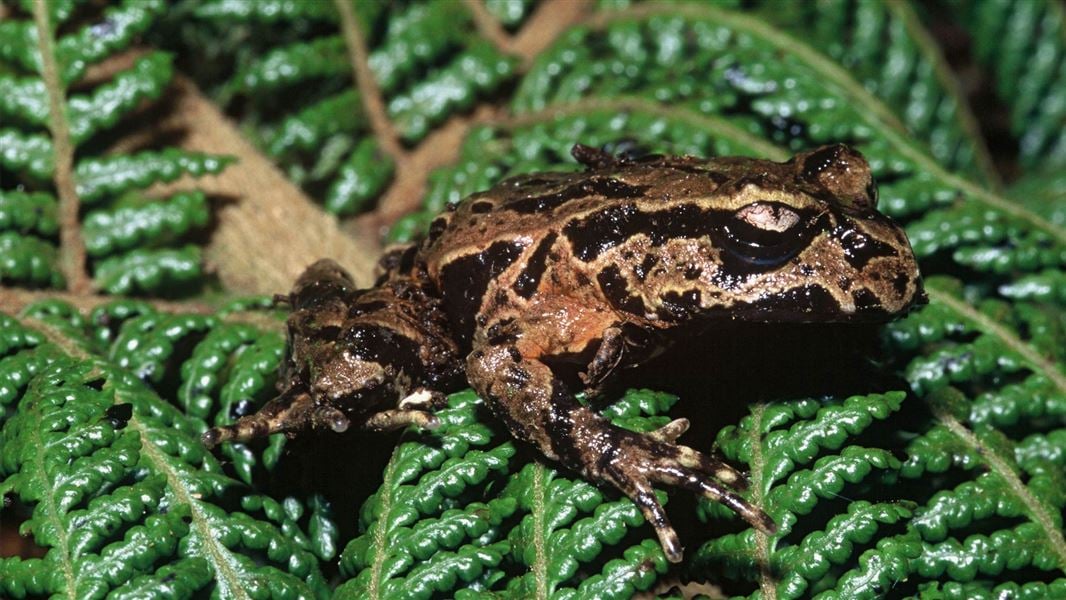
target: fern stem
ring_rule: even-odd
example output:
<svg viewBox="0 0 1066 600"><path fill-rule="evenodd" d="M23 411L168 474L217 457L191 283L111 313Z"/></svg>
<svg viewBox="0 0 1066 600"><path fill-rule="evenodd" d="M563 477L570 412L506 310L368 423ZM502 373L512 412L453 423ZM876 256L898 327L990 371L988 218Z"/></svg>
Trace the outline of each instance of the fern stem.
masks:
<svg viewBox="0 0 1066 600"><path fill-rule="evenodd" d="M80 202L76 192L73 168L74 148L70 135L66 112L65 88L60 80L58 67L54 51L55 42L46 0L34 0L33 11L37 32L39 53L41 57L42 75L49 98L50 111L49 126L53 142L54 162L54 182L59 199L60 251L62 270L67 280L70 291L76 294L84 294L90 292L91 282L86 271L86 253L81 233L79 216Z"/></svg>
<svg viewBox="0 0 1066 600"><path fill-rule="evenodd" d="M522 57L522 73L526 72L528 68L562 33L578 23L596 8L592 0L541 0L530 17L512 37L510 51Z"/></svg>
<svg viewBox="0 0 1066 600"><path fill-rule="evenodd" d="M723 119L700 114L684 107L664 105L653 100L637 97L618 96L609 99L591 98L548 106L538 111L503 118L490 123L505 129L514 129L551 121L558 118L581 114L590 111L621 112L641 112L663 118L681 120L701 130L746 146L762 156L774 160L787 160L790 154L779 147L747 132Z"/></svg>
<svg viewBox="0 0 1066 600"><path fill-rule="evenodd" d="M973 432L967 428L948 411L938 407L936 403L929 403L933 413L939 421L968 446L984 459L989 468L1002 478L1018 499L1027 507L1030 517L1045 533L1053 551L1058 558L1060 569L1066 572L1066 540L1045 506L1029 490L1010 466L994 450L984 447Z"/></svg>
<svg viewBox="0 0 1066 600"><path fill-rule="evenodd" d="M958 123L975 150L975 157L980 171L992 187L999 189L1002 185L1001 177L994 165L972 110L961 91L956 78L947 64L937 43L933 40L928 31L921 23L911 6L901 0L888 0L885 7L898 18L925 58L932 66L937 82L954 101Z"/></svg>
<svg viewBox="0 0 1066 600"><path fill-rule="evenodd" d="M512 43L510 37L495 17L489 13L484 4L483 0L464 0L464 3L471 15L478 33L489 41L498 49L503 52L510 53ZM523 57L523 62L528 63L528 57Z"/></svg>
<svg viewBox="0 0 1066 600"><path fill-rule="evenodd" d="M760 403L753 407L752 412L751 443L752 451L750 479L751 483L751 502L755 507L764 510L762 481L764 464L762 453L762 421L766 406ZM754 530L756 558L759 567L760 579L759 583L763 600L777 600L776 583L770 564L770 540L768 535L759 530Z"/></svg>
<svg viewBox="0 0 1066 600"><path fill-rule="evenodd" d="M371 550L373 558L370 567L370 577L367 586L368 598L375 600L382 597L381 590L381 576L386 556L388 556L388 526L394 489L393 479L395 475L396 451L395 449L386 468L380 489L384 493L379 496L379 505L380 517L374 525L373 541Z"/></svg>
<svg viewBox="0 0 1066 600"><path fill-rule="evenodd" d="M926 282L926 292L931 300L945 305L968 320L974 323L980 329L1000 339L1010 348L1022 356L1032 368L1048 377L1061 393L1066 393L1066 378L1053 362L1047 359L1031 346L1021 339L1017 335L955 296L934 282Z"/></svg>
<svg viewBox="0 0 1066 600"><path fill-rule="evenodd" d="M5 312L18 313L28 305L45 300L59 300L67 303L82 312L88 312L100 305L122 300L122 296L107 296L94 294L82 295L66 292L62 292L0 287L0 304ZM154 308L162 312L179 313L187 313L207 315L217 312L218 306L198 301L184 301L148 300L137 299L149 304ZM223 304L226 299L220 299L219 305Z"/></svg>
<svg viewBox="0 0 1066 600"><path fill-rule="evenodd" d="M333 0L340 18L342 31L353 70L355 83L359 94L365 107L370 124L376 139L395 162L398 167L405 162L406 155L394 126L389 118L381 91L369 65L367 45L350 0Z"/></svg>
<svg viewBox="0 0 1066 600"><path fill-rule="evenodd" d="M229 551L214 535L212 527L193 494L187 487L183 479L167 460L167 455L159 449L148 435L148 431L135 415L128 421L127 426L138 433L142 442L141 453L152 464L156 471L163 474L167 481L168 487L177 503L189 505L192 524L201 540L201 546L208 555L208 560L214 568L215 578L219 585L219 596L225 598L236 598L242 600L251 600L234 568L234 560ZM123 399L116 394L116 404Z"/></svg>
<svg viewBox="0 0 1066 600"><path fill-rule="evenodd" d="M24 317L20 317L19 320L22 324L43 334L48 341L56 346L64 353L73 358L84 361L90 358L91 354L58 331L58 330L47 322L32 318Z"/></svg>
<svg viewBox="0 0 1066 600"><path fill-rule="evenodd" d="M546 509L545 467L538 462L534 465L533 480L533 488L531 512L534 522L533 542L535 550L535 557L531 569L534 579L536 592L535 599L540 600L545 600L549 599L547 565L547 545L544 536L544 516Z"/></svg>
<svg viewBox="0 0 1066 600"><path fill-rule="evenodd" d="M34 478L38 479L39 489L43 490L40 501L43 506L49 522L54 529L57 541L53 550L60 553L61 559L57 561L61 566L63 579L66 583L65 596L73 600L77 600L77 582L74 572L73 563L67 529L58 510L55 496L56 488L43 477L48 471L44 458L45 453L49 447L40 436L40 425L43 417L39 416L31 421L37 425L32 428L32 441L34 469ZM30 410L37 412L37 403L32 403Z"/></svg>

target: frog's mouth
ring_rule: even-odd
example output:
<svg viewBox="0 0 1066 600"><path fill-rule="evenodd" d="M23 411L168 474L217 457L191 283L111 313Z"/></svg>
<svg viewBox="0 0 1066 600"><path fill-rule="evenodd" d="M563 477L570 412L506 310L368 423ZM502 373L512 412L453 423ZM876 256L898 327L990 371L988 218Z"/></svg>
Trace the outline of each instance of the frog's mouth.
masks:
<svg viewBox="0 0 1066 600"><path fill-rule="evenodd" d="M853 308L844 305L823 286L816 284L810 284L767 296L752 302L734 306L730 311L733 317L739 320L770 323L816 323L839 322L859 322L872 323L889 321L895 317L896 313L887 310L878 303L858 304Z"/></svg>

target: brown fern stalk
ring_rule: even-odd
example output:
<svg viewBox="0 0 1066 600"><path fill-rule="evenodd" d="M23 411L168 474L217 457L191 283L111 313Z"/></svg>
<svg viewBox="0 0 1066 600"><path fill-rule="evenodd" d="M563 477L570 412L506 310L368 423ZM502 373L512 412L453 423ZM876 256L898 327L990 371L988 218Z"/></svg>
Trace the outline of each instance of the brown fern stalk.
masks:
<svg viewBox="0 0 1066 600"><path fill-rule="evenodd" d="M50 108L49 125L53 143L54 161L54 183L59 200L60 242L61 267L71 292L78 295L89 293L91 289L91 281L86 270L86 253L81 233L79 216L80 200L76 192L73 164L74 148L71 139L65 109L66 105L65 90L59 77L59 71L54 52L55 41L46 0L34 0L33 11L38 37L38 45L41 58L42 74L49 98Z"/></svg>
<svg viewBox="0 0 1066 600"><path fill-rule="evenodd" d="M341 27L349 55L349 61L353 68L355 82L365 107L369 122L377 140L396 163L398 167L403 164L406 154L394 126L388 118L383 97L369 65L368 58L369 54L364 36L357 19L351 2L344 0L333 0L341 20Z"/></svg>

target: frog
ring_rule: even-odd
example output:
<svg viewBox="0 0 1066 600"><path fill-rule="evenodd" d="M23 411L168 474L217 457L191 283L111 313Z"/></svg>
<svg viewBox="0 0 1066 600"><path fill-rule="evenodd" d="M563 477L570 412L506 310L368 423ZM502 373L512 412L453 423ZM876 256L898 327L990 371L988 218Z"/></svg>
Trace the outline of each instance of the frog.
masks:
<svg viewBox="0 0 1066 600"><path fill-rule="evenodd" d="M704 336L712 345L715 327L728 322L790 323L887 322L926 301L921 276L904 229L877 210L878 194L869 163L859 151L840 143L801 152L784 162L746 157L702 157L611 152L577 143L571 153L584 170L572 172L535 172L512 177L452 205L431 221L424 239L384 253L374 287L361 290L338 264L326 258L311 265L281 301L289 304L287 355L279 375L278 396L254 414L204 433L207 447L283 432L290 436L317 430L392 430L414 425L431 431L441 424L434 412L445 404L447 393L470 385L509 432L547 459L630 498L654 530L669 562L682 561L682 544L655 492L658 487L680 488L725 505L755 529L769 535L777 531L773 518L744 498L747 476L723 459L679 442L690 423L682 417L644 434L616 426L581 398L595 396L622 371L644 365L682 338Z"/></svg>

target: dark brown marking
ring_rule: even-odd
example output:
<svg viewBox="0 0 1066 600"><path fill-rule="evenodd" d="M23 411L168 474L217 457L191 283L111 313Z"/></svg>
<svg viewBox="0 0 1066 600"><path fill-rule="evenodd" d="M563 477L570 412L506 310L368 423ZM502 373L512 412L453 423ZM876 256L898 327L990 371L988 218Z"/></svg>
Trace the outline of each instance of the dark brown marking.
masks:
<svg viewBox="0 0 1066 600"><path fill-rule="evenodd" d="M875 294L866 288L861 288L852 293L856 308L857 313L869 316L882 316L887 318L888 314L880 301Z"/></svg>
<svg viewBox="0 0 1066 600"><path fill-rule="evenodd" d="M447 299L447 311L458 335L464 340L469 340L474 328L474 316L479 313L485 292L491 282L520 256L524 245L515 242L505 241L497 241L481 252L464 256L453 260L442 269L440 277L444 294Z"/></svg>
<svg viewBox="0 0 1066 600"><path fill-rule="evenodd" d="M528 385L532 378L531 374L520 366L516 365L509 365L505 371L506 383L513 388L524 388Z"/></svg>
<svg viewBox="0 0 1066 600"><path fill-rule="evenodd" d="M472 213L477 213L477 214L490 212L494 208L494 203L487 201L479 201L472 203L470 209Z"/></svg>
<svg viewBox="0 0 1066 600"><path fill-rule="evenodd" d="M738 229L732 211L705 209L695 204L682 204L659 211L641 211L631 204L610 206L564 226L564 233L570 241L576 258L587 262L638 234L645 234L655 247L673 239L695 239L709 235L714 246L727 250L722 255L724 276L739 276L767 271L789 260L806 247L814 234L825 227L826 218L816 218L807 211L799 211L801 224L794 227L775 245L760 245L761 238L749 240L741 235L745 230Z"/></svg>
<svg viewBox="0 0 1066 600"><path fill-rule="evenodd" d="M846 261L857 270L862 270L873 258L897 256L897 251L895 247L872 238L847 225L840 225L833 230L831 235L839 241L844 251Z"/></svg>
<svg viewBox="0 0 1066 600"><path fill-rule="evenodd" d="M635 266L633 270L638 280L643 281L645 280L648 274L659 262L659 258L657 255L649 253L644 258L641 263Z"/></svg>
<svg viewBox="0 0 1066 600"><path fill-rule="evenodd" d="M671 291L662 294L659 299L660 305L656 312L663 319L674 321L679 321L691 318L700 312L701 292L697 290L687 290L683 292Z"/></svg>
<svg viewBox="0 0 1066 600"><path fill-rule="evenodd" d="M392 367L397 372L413 374L422 372L422 362L420 355L421 339L412 337L408 332L396 331L387 327L367 324L358 324L344 332L343 342L354 357Z"/></svg>
<svg viewBox="0 0 1066 600"><path fill-rule="evenodd" d="M910 276L906 272L898 274L892 281L893 288L901 297L905 295L907 290L908 285L911 280Z"/></svg>
<svg viewBox="0 0 1066 600"><path fill-rule="evenodd" d="M629 293L628 285L619 268L615 265L610 265L602 270L597 276L597 280L604 295L615 308L634 314L642 316L646 313L646 307L640 298Z"/></svg>
<svg viewBox="0 0 1066 600"><path fill-rule="evenodd" d="M548 235L540 242L531 255L524 270L516 279L513 288L518 295L524 298L530 298L536 290L547 265L547 258L549 251L557 239L557 234L553 232Z"/></svg>
<svg viewBox="0 0 1066 600"><path fill-rule="evenodd" d="M805 181L811 183L820 184L820 175L835 163L845 147L841 145L830 145L819 149L806 156L803 162L802 169L799 176Z"/></svg>
<svg viewBox="0 0 1066 600"><path fill-rule="evenodd" d="M848 320L841 312L839 304L825 288L817 285L807 285L800 288L791 288L781 293L770 295L753 302L737 303L730 307L710 307L702 312L709 317L740 319L756 322L819 322Z"/></svg>
<svg viewBox="0 0 1066 600"><path fill-rule="evenodd" d="M431 222L427 235L427 242L431 243L438 239L443 233L447 227L448 223L448 218L438 217Z"/></svg>
<svg viewBox="0 0 1066 600"><path fill-rule="evenodd" d="M549 211L570 201L581 198L598 196L608 199L640 198L649 187L629 185L611 177L595 176L577 182L557 192L512 201L505 204L505 208L521 214L535 214Z"/></svg>
<svg viewBox="0 0 1066 600"><path fill-rule="evenodd" d="M517 336L511 327L514 322L514 318L508 318L491 325L486 331L486 336L489 344L494 346L501 345L510 344L517 340Z"/></svg>

